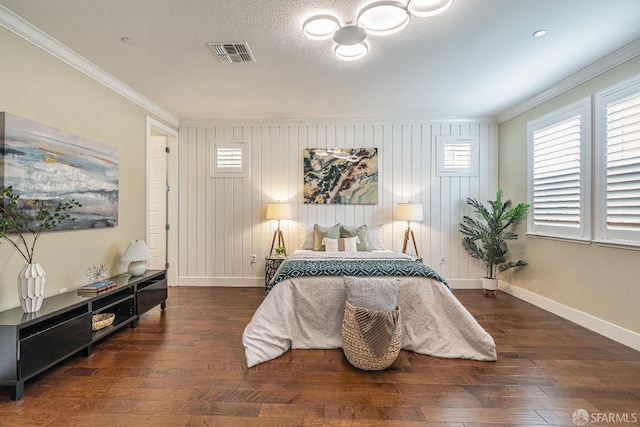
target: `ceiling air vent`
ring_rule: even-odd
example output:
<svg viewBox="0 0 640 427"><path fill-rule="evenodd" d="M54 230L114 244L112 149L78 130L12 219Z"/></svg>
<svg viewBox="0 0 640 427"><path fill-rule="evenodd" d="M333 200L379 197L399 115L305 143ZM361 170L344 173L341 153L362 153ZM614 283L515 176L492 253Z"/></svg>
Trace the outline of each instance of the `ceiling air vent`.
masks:
<svg viewBox="0 0 640 427"><path fill-rule="evenodd" d="M255 61L247 43L245 42L240 43L236 42L222 42L220 43L212 42L207 44L218 60L222 63L256 62Z"/></svg>

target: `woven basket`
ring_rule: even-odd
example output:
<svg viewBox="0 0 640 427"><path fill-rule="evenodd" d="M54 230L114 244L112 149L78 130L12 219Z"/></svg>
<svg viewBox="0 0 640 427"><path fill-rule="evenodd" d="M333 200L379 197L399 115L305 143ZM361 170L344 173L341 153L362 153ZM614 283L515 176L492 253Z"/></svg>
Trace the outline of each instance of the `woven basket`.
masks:
<svg viewBox="0 0 640 427"><path fill-rule="evenodd" d="M103 314L92 315L92 330L97 331L106 327L110 325L114 322L115 318L115 314L111 313L101 313Z"/></svg>
<svg viewBox="0 0 640 427"><path fill-rule="evenodd" d="M356 308L347 301L345 301L345 309L342 327L342 347L347 360L355 367L364 370L382 370L387 368L393 364L397 357L401 347L402 329L400 319L400 308L397 308L398 312L398 319L397 326L392 339L388 350L382 357L378 357L369 347L362 336L355 318Z"/></svg>

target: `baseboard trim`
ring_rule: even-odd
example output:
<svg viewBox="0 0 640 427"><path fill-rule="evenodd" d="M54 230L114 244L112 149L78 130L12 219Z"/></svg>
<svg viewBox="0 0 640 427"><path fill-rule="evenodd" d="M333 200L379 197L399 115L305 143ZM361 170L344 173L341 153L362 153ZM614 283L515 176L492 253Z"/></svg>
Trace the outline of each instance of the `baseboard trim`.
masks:
<svg viewBox="0 0 640 427"><path fill-rule="evenodd" d="M503 281L499 281L499 288L504 292L563 318L571 321L590 330L636 350L640 352L640 334L626 329L599 318L539 295L527 290Z"/></svg>
<svg viewBox="0 0 640 427"><path fill-rule="evenodd" d="M464 279L451 279L446 282L450 285L451 289L482 289L482 280Z"/></svg>
<svg viewBox="0 0 640 427"><path fill-rule="evenodd" d="M178 278L179 286L210 287L265 287L265 282L264 278L243 278L205 277L183 276Z"/></svg>

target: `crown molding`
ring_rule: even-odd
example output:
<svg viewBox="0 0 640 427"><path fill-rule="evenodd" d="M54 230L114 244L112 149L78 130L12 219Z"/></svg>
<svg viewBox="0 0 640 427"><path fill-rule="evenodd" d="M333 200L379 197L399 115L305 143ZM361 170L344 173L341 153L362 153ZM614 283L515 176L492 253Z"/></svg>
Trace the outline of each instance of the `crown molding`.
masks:
<svg viewBox="0 0 640 427"><path fill-rule="evenodd" d="M172 125L178 128L180 119L162 107L145 97L100 68L17 15L0 4L0 25L60 60L110 89Z"/></svg>
<svg viewBox="0 0 640 427"><path fill-rule="evenodd" d="M640 55L640 38L618 50L612 53L552 86L546 90L518 105L507 110L496 117L499 124L516 116L538 105L611 69L623 63Z"/></svg>

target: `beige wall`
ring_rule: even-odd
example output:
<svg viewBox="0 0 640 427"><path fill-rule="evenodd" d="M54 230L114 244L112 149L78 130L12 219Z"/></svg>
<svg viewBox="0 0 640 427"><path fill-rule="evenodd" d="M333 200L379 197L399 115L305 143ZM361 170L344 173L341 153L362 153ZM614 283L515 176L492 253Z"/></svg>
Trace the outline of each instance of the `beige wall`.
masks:
<svg viewBox="0 0 640 427"><path fill-rule="evenodd" d="M112 275L126 270L126 264L118 260L130 239L145 239L145 129L146 111L107 88L0 26L0 56L2 63L0 70L0 110L107 144L118 147L120 160L119 179L119 224L116 228L45 233L38 242L35 258L46 271L46 296L57 294L61 288L73 289L87 282L85 271L89 266L103 263L111 268ZM16 289L16 278L24 263L23 257L7 242L3 240L0 245L0 311L19 305Z"/></svg>
<svg viewBox="0 0 640 427"><path fill-rule="evenodd" d="M521 257L529 262L529 266L501 278L506 282L634 332L640 333L640 251L627 249L535 238L525 236L526 224L521 223L518 230L521 238L513 248L513 257ZM527 122L582 98L591 95L604 88L637 74L640 69L640 56L629 61L501 124L499 128L499 185L514 202L527 201Z"/></svg>

